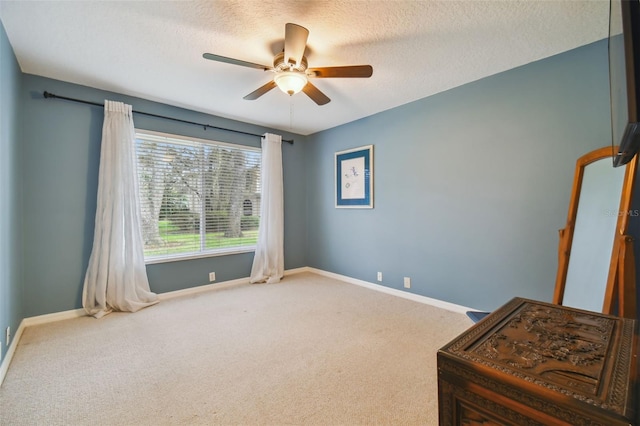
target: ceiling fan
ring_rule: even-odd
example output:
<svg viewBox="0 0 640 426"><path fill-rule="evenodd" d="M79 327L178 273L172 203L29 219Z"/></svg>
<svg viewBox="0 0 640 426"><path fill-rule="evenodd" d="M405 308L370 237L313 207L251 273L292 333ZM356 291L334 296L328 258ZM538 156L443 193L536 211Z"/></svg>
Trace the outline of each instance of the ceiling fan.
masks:
<svg viewBox="0 0 640 426"><path fill-rule="evenodd" d="M360 65L329 67L308 68L308 62L304 54L309 33L307 29L297 24L287 23L285 29L284 51L274 57L273 66L268 66L208 53L204 53L203 58L211 60L274 72L275 76L272 80L244 97L245 100L255 100L277 86L285 93L292 95L301 91L311 98L317 105L324 105L330 102L329 98L310 82L308 78L370 78L374 70L371 65Z"/></svg>

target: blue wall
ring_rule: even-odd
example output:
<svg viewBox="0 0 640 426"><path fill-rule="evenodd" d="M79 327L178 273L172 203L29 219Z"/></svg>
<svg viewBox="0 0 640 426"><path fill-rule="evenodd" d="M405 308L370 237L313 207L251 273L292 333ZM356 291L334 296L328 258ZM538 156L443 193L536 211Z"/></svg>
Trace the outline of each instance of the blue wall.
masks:
<svg viewBox="0 0 640 426"><path fill-rule="evenodd" d="M607 44L603 41L502 73L348 124L309 137L309 225L308 258L310 266L376 283L376 271L383 271L383 285L401 289L404 275L412 279L411 292L479 309L492 310L515 296L551 301L557 267L558 230L565 226L576 158L591 150L610 144ZM375 170L375 208L371 210L334 209L334 152L367 144L374 144Z"/></svg>
<svg viewBox="0 0 640 426"><path fill-rule="evenodd" d="M9 325L14 335L23 316L20 286L21 276L20 235L20 191L19 166L20 162L19 151L20 140L19 109L19 94L22 76L12 48L9 43L3 26L0 22L0 332L0 363L6 354L5 330Z"/></svg>
<svg viewBox="0 0 640 426"><path fill-rule="evenodd" d="M294 145L283 143L283 162L286 198L285 205L285 268L305 267L306 221L304 176L306 137L264 128L126 96L30 75L23 75L22 114L25 120L22 149L25 160L22 165L23 207L24 281L24 317L80 308L83 282L92 244L103 112L103 108L59 100L42 98L45 91L68 97L103 103L104 99L120 100L132 105L136 110L260 134L271 131L295 140ZM151 290L159 293L208 284L208 273L215 270L218 282L249 276L254 253L248 253L177 262L147 265ZM260 146L260 138L203 128L197 126L133 114L136 128L255 146Z"/></svg>

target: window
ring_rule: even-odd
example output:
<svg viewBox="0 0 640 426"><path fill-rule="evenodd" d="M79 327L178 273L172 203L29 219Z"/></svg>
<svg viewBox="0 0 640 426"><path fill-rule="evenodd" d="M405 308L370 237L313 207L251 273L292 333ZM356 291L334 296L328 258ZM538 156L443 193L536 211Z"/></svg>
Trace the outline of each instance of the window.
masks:
<svg viewBox="0 0 640 426"><path fill-rule="evenodd" d="M136 149L142 231L145 259L149 263L171 260L255 250L259 225L260 173L261 149L145 131L137 131L136 136ZM246 199L254 205L250 212L246 207Z"/></svg>

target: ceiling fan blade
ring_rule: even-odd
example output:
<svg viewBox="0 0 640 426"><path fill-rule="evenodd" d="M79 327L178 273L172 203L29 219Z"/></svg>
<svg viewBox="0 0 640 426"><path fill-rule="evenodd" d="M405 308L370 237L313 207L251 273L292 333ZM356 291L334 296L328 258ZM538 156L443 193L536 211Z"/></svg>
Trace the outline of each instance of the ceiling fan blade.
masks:
<svg viewBox="0 0 640 426"><path fill-rule="evenodd" d="M231 64L264 70L267 71L273 68L267 66L253 63L236 59L226 57L209 53L204 53L203 58L210 60Z"/></svg>
<svg viewBox="0 0 640 426"><path fill-rule="evenodd" d="M266 93L276 87L276 83L272 80L267 83L256 90L245 96L243 99L248 100L254 100L258 98Z"/></svg>
<svg viewBox="0 0 640 426"><path fill-rule="evenodd" d="M309 31L304 27L291 23L287 23L285 27L284 57L284 61L286 64L293 63L296 67L301 64L306 47Z"/></svg>
<svg viewBox="0 0 640 426"><path fill-rule="evenodd" d="M367 78L372 76L373 70L372 66L368 65L355 65L353 66L323 67L311 68L306 71L312 76L318 78Z"/></svg>
<svg viewBox="0 0 640 426"><path fill-rule="evenodd" d="M303 87L302 91L313 100L316 104L320 105L324 105L330 102L330 98L329 98L323 93L319 89L309 82Z"/></svg>

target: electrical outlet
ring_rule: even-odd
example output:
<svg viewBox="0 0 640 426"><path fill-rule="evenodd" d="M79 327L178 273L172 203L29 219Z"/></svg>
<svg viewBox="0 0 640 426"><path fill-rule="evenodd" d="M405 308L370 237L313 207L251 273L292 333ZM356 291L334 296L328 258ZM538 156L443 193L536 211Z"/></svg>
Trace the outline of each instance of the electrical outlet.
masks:
<svg viewBox="0 0 640 426"><path fill-rule="evenodd" d="M6 329L6 344L7 346L9 345L11 334L10 327L9 325Z"/></svg>
<svg viewBox="0 0 640 426"><path fill-rule="evenodd" d="M410 277L404 277L404 287L407 288L411 288L411 281Z"/></svg>
<svg viewBox="0 0 640 426"><path fill-rule="evenodd" d="M381 281L380 282L383 280L382 273L383 272L377 272L377 281Z"/></svg>
<svg viewBox="0 0 640 426"><path fill-rule="evenodd" d="M215 272L210 272L209 275L209 280L210 282L214 282L216 279L216 277Z"/></svg>

